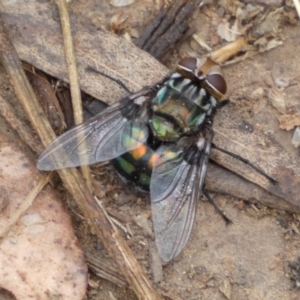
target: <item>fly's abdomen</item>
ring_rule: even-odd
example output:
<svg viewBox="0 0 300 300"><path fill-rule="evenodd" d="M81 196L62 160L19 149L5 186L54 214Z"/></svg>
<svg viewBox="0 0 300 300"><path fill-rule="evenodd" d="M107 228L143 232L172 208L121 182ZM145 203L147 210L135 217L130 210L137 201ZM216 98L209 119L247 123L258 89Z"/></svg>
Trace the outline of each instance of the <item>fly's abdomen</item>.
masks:
<svg viewBox="0 0 300 300"><path fill-rule="evenodd" d="M153 163L157 156L153 150L149 146L145 145L142 145L134 150L130 151L119 157L113 160L112 159L112 163L121 178L135 183L140 189L144 191L149 192L150 182L152 170Z"/></svg>

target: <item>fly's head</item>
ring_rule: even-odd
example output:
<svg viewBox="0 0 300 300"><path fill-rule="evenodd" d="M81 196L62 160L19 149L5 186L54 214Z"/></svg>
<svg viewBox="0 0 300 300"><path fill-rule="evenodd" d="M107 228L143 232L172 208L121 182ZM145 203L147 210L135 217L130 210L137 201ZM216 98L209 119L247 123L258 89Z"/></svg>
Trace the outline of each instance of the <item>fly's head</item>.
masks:
<svg viewBox="0 0 300 300"><path fill-rule="evenodd" d="M188 78L198 84L210 93L218 102L222 101L227 89L227 85L222 72L221 66L209 58L203 58L201 59L193 57L185 57L178 62L177 68L177 72L183 76Z"/></svg>

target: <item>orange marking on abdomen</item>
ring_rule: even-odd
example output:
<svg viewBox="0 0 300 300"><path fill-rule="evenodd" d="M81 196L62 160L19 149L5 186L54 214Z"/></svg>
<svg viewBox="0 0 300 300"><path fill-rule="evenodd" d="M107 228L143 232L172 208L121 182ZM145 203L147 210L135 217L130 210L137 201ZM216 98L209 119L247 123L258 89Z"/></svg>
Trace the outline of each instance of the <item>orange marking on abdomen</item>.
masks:
<svg viewBox="0 0 300 300"><path fill-rule="evenodd" d="M134 158L134 159L138 160L139 159L146 154L147 150L147 147L145 145L141 145L141 146L131 151L130 151L132 155Z"/></svg>
<svg viewBox="0 0 300 300"><path fill-rule="evenodd" d="M153 153L150 158L148 164L149 169L153 169L154 164L158 162L160 160L160 156L158 154L154 153Z"/></svg>

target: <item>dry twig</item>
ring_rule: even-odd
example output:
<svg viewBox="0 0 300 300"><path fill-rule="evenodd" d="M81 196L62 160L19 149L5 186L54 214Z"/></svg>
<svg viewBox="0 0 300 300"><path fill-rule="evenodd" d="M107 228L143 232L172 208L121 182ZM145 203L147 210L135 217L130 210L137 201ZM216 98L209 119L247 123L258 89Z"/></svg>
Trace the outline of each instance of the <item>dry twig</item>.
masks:
<svg viewBox="0 0 300 300"><path fill-rule="evenodd" d="M17 117L13 108L1 95L0 97L0 113L18 134L20 137L34 152L39 153L43 150L42 149L41 145L37 142L37 137L32 134L31 129L27 124L22 121Z"/></svg>
<svg viewBox="0 0 300 300"><path fill-rule="evenodd" d="M117 231L116 232L110 223L106 218L105 214L94 199L92 195L76 169L73 168L69 169L63 169L58 171L59 174L66 187L73 197L79 207L97 235L102 241L118 267L139 298L140 299L160 299L160 297L151 285L127 244ZM44 145L48 145L55 137L55 135L39 104L36 96L23 70L22 65L5 29L2 19L0 19L0 60L9 76L15 90L15 92L21 103L32 125L40 137Z"/></svg>
<svg viewBox="0 0 300 300"><path fill-rule="evenodd" d="M70 84L70 88L72 99L74 118L75 124L77 125L83 122L83 114L81 102L81 94L77 69L75 53L72 36L69 15L66 0L57 0L56 3L57 3L60 14L61 25L63 34L66 58L68 70ZM82 173L90 190L92 190L91 175L89 166L81 166ZM80 147L85 148L86 145L84 143L80 143Z"/></svg>
<svg viewBox="0 0 300 300"><path fill-rule="evenodd" d="M9 221L5 226L5 228L1 231L0 232L0 239L2 239L6 237L10 230L17 222L20 218L28 209L32 204L35 199L49 181L51 178L53 174L53 172L48 174L40 176L38 181L34 188L31 191L26 198L18 208L13 214Z"/></svg>

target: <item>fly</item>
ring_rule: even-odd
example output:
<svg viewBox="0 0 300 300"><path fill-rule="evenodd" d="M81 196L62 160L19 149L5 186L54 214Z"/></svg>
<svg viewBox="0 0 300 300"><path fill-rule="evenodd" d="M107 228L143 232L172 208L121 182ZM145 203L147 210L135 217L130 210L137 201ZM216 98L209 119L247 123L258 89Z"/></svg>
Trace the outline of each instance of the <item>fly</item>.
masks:
<svg viewBox="0 0 300 300"><path fill-rule="evenodd" d="M47 171L96 163L111 160L117 171L122 178L133 181L140 189L150 192L152 215L156 243L159 254L163 261L168 262L181 253L189 238L194 222L200 196L204 194L214 205L225 221L229 221L218 208L204 188L207 166L212 146L230 155L235 155L212 144L214 134L213 129L213 118L217 110L229 102L223 99L227 89L226 83L220 66L209 58L199 59L192 57L187 57L180 60L175 71L153 86L144 88L139 92L131 94L87 121L63 134L52 142L39 157L37 164L37 169ZM262 171L250 164L256 170L273 181ZM249 162L238 156L235 157L249 164ZM84 147L80 146L84 141Z"/></svg>

